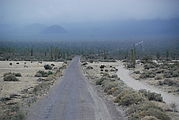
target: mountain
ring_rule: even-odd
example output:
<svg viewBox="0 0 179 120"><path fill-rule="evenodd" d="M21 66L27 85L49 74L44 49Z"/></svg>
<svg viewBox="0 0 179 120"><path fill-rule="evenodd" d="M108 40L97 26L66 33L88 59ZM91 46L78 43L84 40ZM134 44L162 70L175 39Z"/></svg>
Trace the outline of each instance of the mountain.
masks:
<svg viewBox="0 0 179 120"><path fill-rule="evenodd" d="M41 32L44 34L56 34L67 33L67 32L62 26L58 25L54 25L50 26L46 28Z"/></svg>

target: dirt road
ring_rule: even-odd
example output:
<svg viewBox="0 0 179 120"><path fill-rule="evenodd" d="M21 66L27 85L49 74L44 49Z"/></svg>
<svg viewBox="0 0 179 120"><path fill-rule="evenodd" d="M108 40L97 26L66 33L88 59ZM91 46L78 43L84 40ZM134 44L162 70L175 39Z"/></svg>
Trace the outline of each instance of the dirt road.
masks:
<svg viewBox="0 0 179 120"><path fill-rule="evenodd" d="M97 93L95 91L91 86L86 80L82 73L80 63L80 57L75 57L70 64L66 70L63 78L57 82L55 86L49 91L49 94L40 100L30 108L30 112L27 116L27 120L112 120L110 113L107 108L105 103L102 98L98 97Z"/></svg>

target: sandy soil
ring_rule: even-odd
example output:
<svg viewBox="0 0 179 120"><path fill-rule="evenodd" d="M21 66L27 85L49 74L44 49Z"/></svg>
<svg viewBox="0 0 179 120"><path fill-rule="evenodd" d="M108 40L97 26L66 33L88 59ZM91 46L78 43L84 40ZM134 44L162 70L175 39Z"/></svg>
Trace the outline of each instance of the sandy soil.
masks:
<svg viewBox="0 0 179 120"><path fill-rule="evenodd" d="M45 62L39 63L41 62L22 61L0 61L0 97L7 97L12 94L20 94L22 90L33 87L39 83L37 80L38 78L33 76L35 75L37 71L41 70L46 71L43 66L46 64L53 64L56 66L53 66L58 68L61 67L63 63L61 62ZM19 81L14 82L12 81L6 82L8 81L3 81L3 74L10 72L21 73L22 77L18 77ZM12 63L12 65L8 65L11 63ZM51 70L54 71L56 70ZM18 63L20 64L17 64Z"/></svg>

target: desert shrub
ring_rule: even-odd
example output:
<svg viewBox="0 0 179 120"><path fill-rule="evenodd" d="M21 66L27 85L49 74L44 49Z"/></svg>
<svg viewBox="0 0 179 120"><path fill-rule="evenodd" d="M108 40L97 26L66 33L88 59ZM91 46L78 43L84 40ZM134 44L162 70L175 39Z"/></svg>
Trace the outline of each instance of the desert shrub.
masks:
<svg viewBox="0 0 179 120"><path fill-rule="evenodd" d="M157 117L151 116L146 116L141 119L142 120L160 120L156 118Z"/></svg>
<svg viewBox="0 0 179 120"><path fill-rule="evenodd" d="M12 73L17 77L21 77L22 76L21 73Z"/></svg>
<svg viewBox="0 0 179 120"><path fill-rule="evenodd" d="M102 69L106 67L105 65L100 65L101 70Z"/></svg>
<svg viewBox="0 0 179 120"><path fill-rule="evenodd" d="M4 81L19 81L18 77L17 79L15 75L11 74L8 74L10 75L6 75L4 78Z"/></svg>
<svg viewBox="0 0 179 120"><path fill-rule="evenodd" d="M170 105L173 110L173 112L177 112L177 105L175 103L171 103Z"/></svg>
<svg viewBox="0 0 179 120"><path fill-rule="evenodd" d="M105 81L103 82L104 92L108 92L110 89L118 86L118 82L114 81Z"/></svg>
<svg viewBox="0 0 179 120"><path fill-rule="evenodd" d="M155 75L155 80L159 80L162 79L162 76L158 75L156 77Z"/></svg>
<svg viewBox="0 0 179 120"><path fill-rule="evenodd" d="M161 120L170 120L170 118L163 112L157 109L151 108L148 109L148 110L140 112L139 115L144 117L145 116L153 116Z"/></svg>
<svg viewBox="0 0 179 120"><path fill-rule="evenodd" d="M110 76L112 78L117 78L119 77L115 74Z"/></svg>
<svg viewBox="0 0 179 120"><path fill-rule="evenodd" d="M44 66L45 70L51 70L52 68L52 66L48 64L47 64L45 65Z"/></svg>
<svg viewBox="0 0 179 120"><path fill-rule="evenodd" d="M42 77L42 74L38 72L35 74L35 77Z"/></svg>
<svg viewBox="0 0 179 120"><path fill-rule="evenodd" d="M43 71L38 71L35 75L35 77L47 77L52 74L54 73L50 71L47 72Z"/></svg>
<svg viewBox="0 0 179 120"><path fill-rule="evenodd" d="M96 85L102 85L102 83L105 79L106 80L108 79L105 77L101 77L100 79L96 80Z"/></svg>
<svg viewBox="0 0 179 120"><path fill-rule="evenodd" d="M152 62L152 58L149 56L145 56L141 59L141 63L148 63Z"/></svg>
<svg viewBox="0 0 179 120"><path fill-rule="evenodd" d="M5 110L2 112L4 112L2 116L0 116L0 120L25 120L25 114L20 108L18 104L14 104L16 105L8 105L8 107L3 109Z"/></svg>
<svg viewBox="0 0 179 120"><path fill-rule="evenodd" d="M18 64L19 64L19 62L15 63Z"/></svg>
<svg viewBox="0 0 179 120"><path fill-rule="evenodd" d="M134 71L135 74L140 74L140 71Z"/></svg>
<svg viewBox="0 0 179 120"><path fill-rule="evenodd" d="M131 90L125 90L123 91L116 97L115 102L116 102L120 105L125 106L129 106L133 104L137 104L145 100L144 99L142 96L143 95L141 95L135 91Z"/></svg>
<svg viewBox="0 0 179 120"><path fill-rule="evenodd" d="M129 120L140 120L146 116L152 116L158 118L156 119L165 120L170 120L170 119L162 109L163 108L161 108L150 102L146 102L148 101L144 102L140 103L142 104L135 105L135 104L131 106L130 107L126 112L129 116Z"/></svg>
<svg viewBox="0 0 179 120"><path fill-rule="evenodd" d="M9 63L9 65L12 65L12 63Z"/></svg>
<svg viewBox="0 0 179 120"><path fill-rule="evenodd" d="M81 65L85 65L84 66L88 64L89 63L85 62Z"/></svg>
<svg viewBox="0 0 179 120"><path fill-rule="evenodd" d="M85 69L93 69L93 67L91 66L89 66Z"/></svg>
<svg viewBox="0 0 179 120"><path fill-rule="evenodd" d="M105 72L108 72L107 68L106 70L105 68Z"/></svg>
<svg viewBox="0 0 179 120"><path fill-rule="evenodd" d="M37 81L39 82L44 81L46 80L42 78L38 78Z"/></svg>
<svg viewBox="0 0 179 120"><path fill-rule="evenodd" d="M21 77L22 76L21 73L13 73L9 72L7 73L6 73L3 75L4 77L8 75L13 75L17 77Z"/></svg>
<svg viewBox="0 0 179 120"><path fill-rule="evenodd" d="M107 94L113 95L115 97L121 93L125 88L120 86L121 87L118 86L116 87L114 87L107 91Z"/></svg>
<svg viewBox="0 0 179 120"><path fill-rule="evenodd" d="M158 84L163 85L174 86L178 86L179 88L179 83L177 81L169 79L165 79L162 83L162 81Z"/></svg>
<svg viewBox="0 0 179 120"><path fill-rule="evenodd" d="M50 65L54 67L55 66L53 63Z"/></svg>
<svg viewBox="0 0 179 120"><path fill-rule="evenodd" d="M153 78L157 75L152 71L147 71L143 72L140 76L141 79L148 78Z"/></svg>
<svg viewBox="0 0 179 120"><path fill-rule="evenodd" d="M134 104L129 107L126 112L127 116L128 115L135 113L139 111L145 111L150 108L157 109L163 111L162 108L161 108L157 106L153 103L149 101L144 101L139 104Z"/></svg>
<svg viewBox="0 0 179 120"><path fill-rule="evenodd" d="M151 92L144 89L138 91L143 94L147 99L148 97L148 100L152 100L162 102L163 100L162 96L160 96L162 95L154 92Z"/></svg>
<svg viewBox="0 0 179 120"><path fill-rule="evenodd" d="M173 71L172 76L173 77L179 77L179 71Z"/></svg>
<svg viewBox="0 0 179 120"><path fill-rule="evenodd" d="M91 63L95 62L93 60L89 60L90 64Z"/></svg>
<svg viewBox="0 0 179 120"><path fill-rule="evenodd" d="M164 72L163 76L166 78L171 78L172 76L172 71L167 70L167 71Z"/></svg>
<svg viewBox="0 0 179 120"><path fill-rule="evenodd" d="M44 93L45 89L49 89L50 85L49 87L49 83L43 82L40 84L36 85L32 91L34 93L37 95L42 95L40 94Z"/></svg>
<svg viewBox="0 0 179 120"><path fill-rule="evenodd" d="M163 73L165 71L162 69L156 69L155 72L159 74L159 73Z"/></svg>
<svg viewBox="0 0 179 120"><path fill-rule="evenodd" d="M109 73L104 73L103 71L102 76L103 77L109 78L110 77Z"/></svg>
<svg viewBox="0 0 179 120"><path fill-rule="evenodd" d="M47 73L48 75L52 75L54 73L52 71L48 71Z"/></svg>
<svg viewBox="0 0 179 120"><path fill-rule="evenodd" d="M148 63L144 65L144 69L147 69L159 67L159 65L154 62L149 62L151 63Z"/></svg>
<svg viewBox="0 0 179 120"><path fill-rule="evenodd" d="M127 66L127 68L135 68L135 65L133 64L128 63Z"/></svg>

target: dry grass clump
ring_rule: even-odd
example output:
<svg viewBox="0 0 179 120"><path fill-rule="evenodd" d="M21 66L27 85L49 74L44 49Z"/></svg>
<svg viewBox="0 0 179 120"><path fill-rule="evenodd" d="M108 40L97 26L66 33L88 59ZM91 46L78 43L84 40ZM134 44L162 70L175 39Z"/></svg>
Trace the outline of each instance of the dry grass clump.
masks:
<svg viewBox="0 0 179 120"><path fill-rule="evenodd" d="M146 116L140 120L160 120L156 118L157 117L151 116Z"/></svg>
<svg viewBox="0 0 179 120"><path fill-rule="evenodd" d="M146 71L144 72L140 75L141 80L142 79L149 78L154 78L156 75L156 73L152 71Z"/></svg>
<svg viewBox="0 0 179 120"><path fill-rule="evenodd" d="M20 105L16 103L11 103L11 104L7 102L0 102L0 110L1 108L0 113L0 120L25 120L25 113L20 109Z"/></svg>
<svg viewBox="0 0 179 120"><path fill-rule="evenodd" d="M10 72L6 73L3 75L4 77L8 75L13 75L17 77L22 77L21 73L13 73Z"/></svg>
<svg viewBox="0 0 179 120"><path fill-rule="evenodd" d="M43 71L39 70L41 71L38 71L35 75L35 77L47 77L52 74L54 73L50 71L47 72Z"/></svg>
<svg viewBox="0 0 179 120"><path fill-rule="evenodd" d="M121 92L116 98L114 102L118 103L120 105L125 106L129 106L134 104L138 104L143 101L145 100L142 95L135 91L131 90L125 90Z"/></svg>
<svg viewBox="0 0 179 120"><path fill-rule="evenodd" d="M104 81L102 85L104 89L104 92L107 92L113 88L118 86L118 82L116 81L111 81L105 80L107 81Z"/></svg>
<svg viewBox="0 0 179 120"><path fill-rule="evenodd" d="M129 107L126 113L128 114L129 118L129 120L140 120L146 118L146 116L149 116L154 117L160 120L170 120L170 116L169 118L167 114L166 116L166 113L159 107L148 101L143 101L145 102L136 105L136 104Z"/></svg>
<svg viewBox="0 0 179 120"><path fill-rule="evenodd" d="M159 102L163 102L163 98L162 98L161 94L160 94L153 92L148 91L144 89L138 91L143 94L148 100L159 101Z"/></svg>
<svg viewBox="0 0 179 120"><path fill-rule="evenodd" d="M19 81L18 77L17 79L15 75L11 74L8 74L10 75L6 75L4 78L4 81Z"/></svg>

